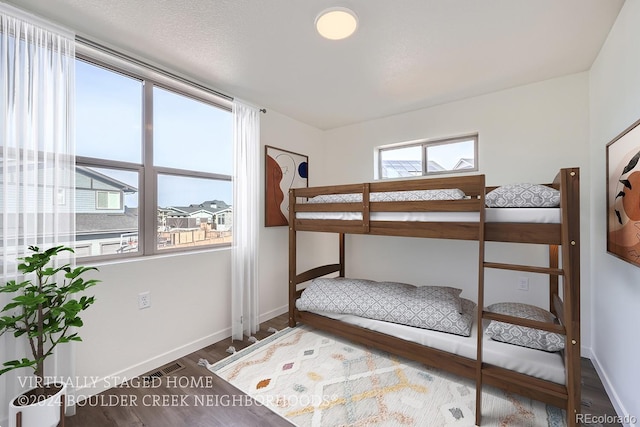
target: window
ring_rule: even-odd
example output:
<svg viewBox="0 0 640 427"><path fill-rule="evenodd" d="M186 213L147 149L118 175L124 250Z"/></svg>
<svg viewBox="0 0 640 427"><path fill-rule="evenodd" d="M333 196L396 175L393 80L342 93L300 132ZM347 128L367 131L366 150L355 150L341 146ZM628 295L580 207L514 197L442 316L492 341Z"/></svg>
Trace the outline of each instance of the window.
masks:
<svg viewBox="0 0 640 427"><path fill-rule="evenodd" d="M88 257L118 257L197 249L231 242L232 232L230 217L225 221L214 220L232 212L232 115L229 108L220 106L221 102L208 92L176 82L130 72L126 66L116 67L85 57L78 57L76 67L77 158L76 163L76 254Z"/></svg>
<svg viewBox="0 0 640 427"><path fill-rule="evenodd" d="M120 193L116 192L102 191L96 191L96 210L117 210L121 208L121 202Z"/></svg>
<svg viewBox="0 0 640 427"><path fill-rule="evenodd" d="M378 148L378 179L420 176L447 173L455 173L477 171L477 151L478 135L416 142L406 144L383 147Z"/></svg>

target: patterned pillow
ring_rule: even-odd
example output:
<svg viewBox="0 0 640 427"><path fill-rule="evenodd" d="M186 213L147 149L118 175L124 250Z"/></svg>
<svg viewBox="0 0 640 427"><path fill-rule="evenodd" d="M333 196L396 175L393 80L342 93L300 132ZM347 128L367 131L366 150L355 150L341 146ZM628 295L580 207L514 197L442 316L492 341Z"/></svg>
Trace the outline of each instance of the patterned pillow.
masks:
<svg viewBox="0 0 640 427"><path fill-rule="evenodd" d="M420 201L443 200L457 200L464 199L466 196L464 192L458 189L436 189L434 190L414 190L385 192L374 192L370 194L370 201L374 202L393 201Z"/></svg>
<svg viewBox="0 0 640 427"><path fill-rule="evenodd" d="M345 194L336 194L320 195L309 199L306 203L357 203L362 202L362 193L347 193Z"/></svg>
<svg viewBox="0 0 640 427"><path fill-rule="evenodd" d="M460 297L461 289L441 286L415 286L407 284L391 282L376 282L367 280L340 278L319 278L313 280L296 303L298 310L319 311L356 315L357 316L461 335L469 335L472 315L464 313Z"/></svg>
<svg viewBox="0 0 640 427"><path fill-rule="evenodd" d="M490 192L486 196L486 205L493 208L502 207L558 207L560 202L560 191L543 185L523 183L525 184L512 184L499 187Z"/></svg>
<svg viewBox="0 0 640 427"><path fill-rule="evenodd" d="M471 331L475 316L476 303L470 300L464 298L460 298L463 311L459 319L456 323L455 329L460 330L457 334L469 337L471 335ZM455 332L446 331L450 333L454 333Z"/></svg>
<svg viewBox="0 0 640 427"><path fill-rule="evenodd" d="M566 341L563 335L551 332L495 321L491 321L485 333L494 340L540 350L551 352L562 350ZM545 322L552 322L556 319L553 314L541 308L526 304L505 302L490 305L486 311L527 319Z"/></svg>

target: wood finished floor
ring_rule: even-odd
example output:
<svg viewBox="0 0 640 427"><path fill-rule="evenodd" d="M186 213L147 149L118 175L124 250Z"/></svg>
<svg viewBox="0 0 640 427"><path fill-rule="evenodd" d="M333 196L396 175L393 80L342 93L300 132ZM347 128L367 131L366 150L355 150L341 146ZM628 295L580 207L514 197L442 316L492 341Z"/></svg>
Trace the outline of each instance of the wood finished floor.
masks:
<svg viewBox="0 0 640 427"><path fill-rule="evenodd" d="M255 403L234 387L214 375L197 363L201 358L213 363L227 357L226 349L232 344L238 351L250 344L246 338L243 342L226 339L177 360L186 368L153 383L153 387L113 388L93 397L93 401L77 408L76 416L65 418L65 427L195 427L230 426L283 427L292 425L278 415ZM583 385L582 390L582 414L616 416L615 411L590 360L582 358ZM280 330L287 327L287 313L261 324L261 331L256 334L256 338L261 339L272 334L266 331L271 327Z"/></svg>

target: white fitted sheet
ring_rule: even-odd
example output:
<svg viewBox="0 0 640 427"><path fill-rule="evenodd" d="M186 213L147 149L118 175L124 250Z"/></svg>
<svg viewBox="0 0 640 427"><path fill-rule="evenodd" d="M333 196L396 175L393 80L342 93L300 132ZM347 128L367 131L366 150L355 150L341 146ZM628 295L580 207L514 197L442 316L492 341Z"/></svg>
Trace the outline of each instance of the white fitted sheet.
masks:
<svg viewBox="0 0 640 427"><path fill-rule="evenodd" d="M520 223L560 223L560 208L486 208L486 215L485 222ZM370 221L406 221L429 222L477 222L479 218L479 212L371 212ZM297 212L296 219L321 219L344 220L362 220L362 214L358 212Z"/></svg>
<svg viewBox="0 0 640 427"><path fill-rule="evenodd" d="M531 376L561 384L565 384L565 371L562 357L559 352L552 353L494 341L485 336L483 342L483 361L490 364ZM466 337L397 324L349 315L324 312L315 312L315 313L351 324L440 350L475 360L476 356L477 328L474 322L471 337Z"/></svg>

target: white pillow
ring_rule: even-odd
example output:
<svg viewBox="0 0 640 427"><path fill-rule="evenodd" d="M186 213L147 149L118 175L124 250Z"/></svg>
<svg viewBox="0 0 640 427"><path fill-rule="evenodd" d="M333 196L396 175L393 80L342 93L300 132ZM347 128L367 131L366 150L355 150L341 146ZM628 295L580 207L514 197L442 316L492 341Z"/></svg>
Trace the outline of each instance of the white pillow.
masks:
<svg viewBox="0 0 640 427"><path fill-rule="evenodd" d="M558 207L560 202L560 191L543 185L524 183L522 184L512 184L499 187L490 192L486 196L486 205L491 208L502 207L525 207L529 208L536 207Z"/></svg>

